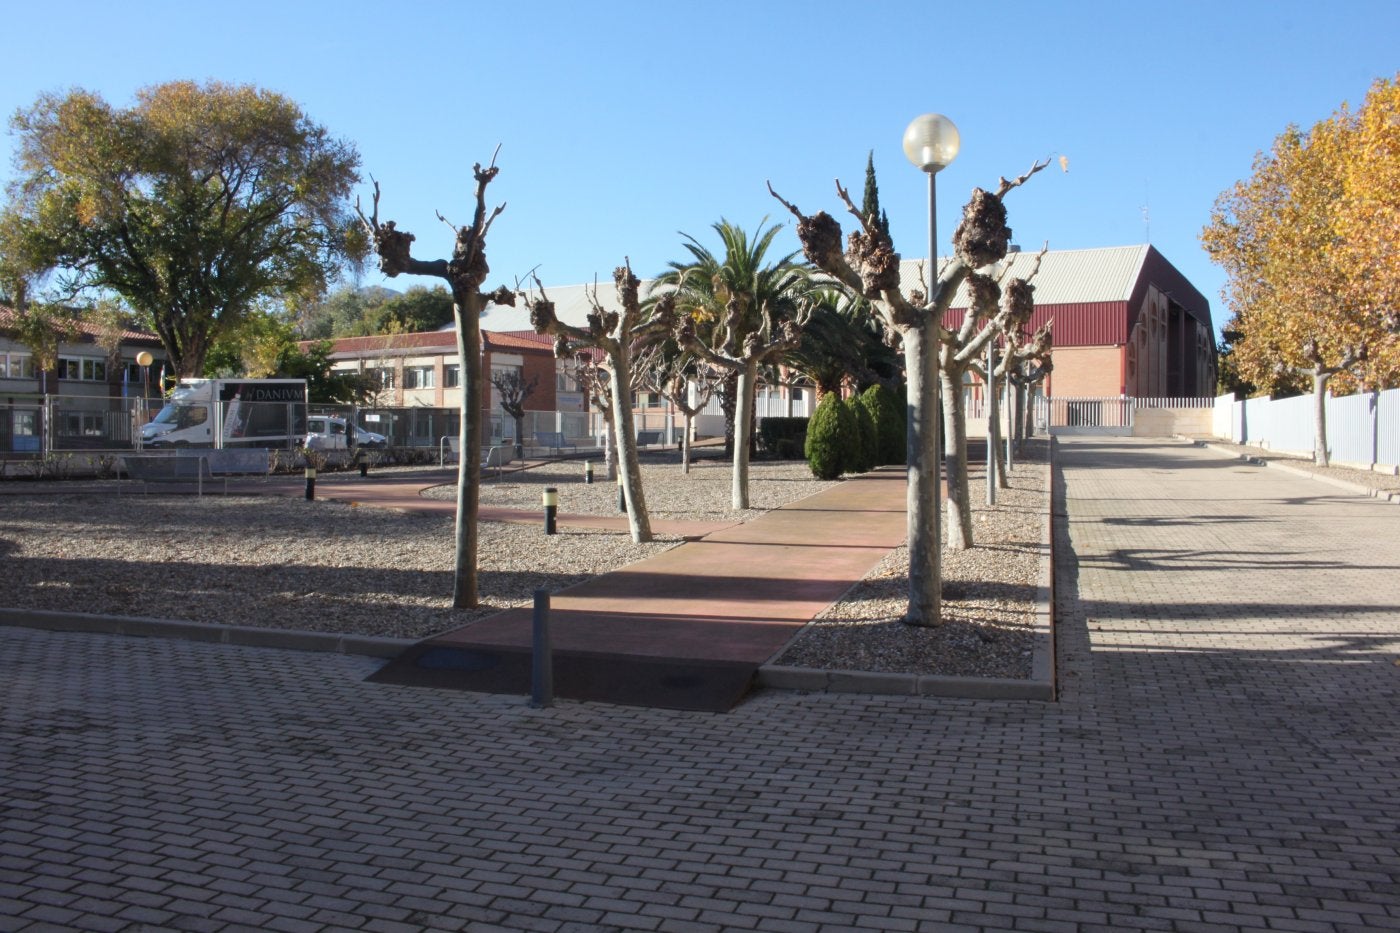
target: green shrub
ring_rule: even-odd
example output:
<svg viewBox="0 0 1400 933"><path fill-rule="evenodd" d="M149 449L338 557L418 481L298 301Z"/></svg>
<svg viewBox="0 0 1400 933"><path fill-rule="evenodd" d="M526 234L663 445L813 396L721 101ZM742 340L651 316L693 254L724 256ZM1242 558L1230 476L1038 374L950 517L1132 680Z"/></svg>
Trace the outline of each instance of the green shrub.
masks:
<svg viewBox="0 0 1400 933"><path fill-rule="evenodd" d="M904 403L892 390L883 385L875 385L864 391L860 397L862 403L870 413L875 423L877 439L876 452L876 465L902 464L906 463L906 416Z"/></svg>
<svg viewBox="0 0 1400 933"><path fill-rule="evenodd" d="M760 421L758 434L759 448L763 455L779 459L796 459L803 456L809 420L807 417L766 417Z"/></svg>
<svg viewBox="0 0 1400 933"><path fill-rule="evenodd" d="M867 472L877 466L877 443L876 424L869 411L858 396L852 396L843 403L849 410L856 428L855 436L847 466L848 472L859 473Z"/></svg>
<svg viewBox="0 0 1400 933"><path fill-rule="evenodd" d="M858 441L853 414L837 395L829 394L824 397L811 417L806 435L805 454L810 468L817 479L834 480L849 469L850 451Z"/></svg>

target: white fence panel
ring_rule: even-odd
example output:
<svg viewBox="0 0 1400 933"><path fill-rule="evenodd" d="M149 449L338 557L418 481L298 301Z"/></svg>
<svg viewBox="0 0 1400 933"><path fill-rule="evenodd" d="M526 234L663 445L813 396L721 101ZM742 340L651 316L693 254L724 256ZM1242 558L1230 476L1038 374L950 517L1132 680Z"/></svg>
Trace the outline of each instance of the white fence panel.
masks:
<svg viewBox="0 0 1400 933"><path fill-rule="evenodd" d="M1400 464L1400 388L1379 392L1327 398L1326 403L1327 435L1330 458L1340 463L1394 470ZM1257 398L1231 404L1227 396L1217 400L1214 422L1214 435L1240 443L1303 456L1312 455L1315 437L1313 395L1282 399Z"/></svg>
<svg viewBox="0 0 1400 933"><path fill-rule="evenodd" d="M1236 408L1237 404L1233 395L1226 395L1215 398L1214 404L1212 432L1215 437L1232 440L1238 442L1239 436L1236 430L1238 422Z"/></svg>
<svg viewBox="0 0 1400 933"><path fill-rule="evenodd" d="M1300 396L1295 398L1273 400L1265 398L1247 400L1244 404L1244 443L1279 451L1307 455L1313 450L1312 396Z"/></svg>
<svg viewBox="0 0 1400 933"><path fill-rule="evenodd" d="M1341 463L1369 465L1376 462L1376 405L1377 397L1373 392L1327 399L1326 419L1329 454L1332 459Z"/></svg>
<svg viewBox="0 0 1400 933"><path fill-rule="evenodd" d="M1376 452L1378 464L1393 466L1400 465L1400 388L1381 392L1377 407Z"/></svg>

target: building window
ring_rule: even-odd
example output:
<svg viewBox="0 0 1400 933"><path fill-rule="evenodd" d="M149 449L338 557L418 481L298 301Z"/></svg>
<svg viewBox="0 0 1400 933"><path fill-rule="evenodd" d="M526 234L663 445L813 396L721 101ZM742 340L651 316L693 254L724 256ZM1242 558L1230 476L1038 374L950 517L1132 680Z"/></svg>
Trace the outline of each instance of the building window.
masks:
<svg viewBox="0 0 1400 933"><path fill-rule="evenodd" d="M447 388L455 388L460 386L460 364L449 364L444 367L444 386Z"/></svg>
<svg viewBox="0 0 1400 933"><path fill-rule="evenodd" d="M106 361L101 359L74 357L60 357L58 361L57 374L59 379L79 381L106 381Z"/></svg>
<svg viewBox="0 0 1400 933"><path fill-rule="evenodd" d="M69 411L63 413L59 423L59 434L68 437L102 437L105 433L105 417L102 413Z"/></svg>
<svg viewBox="0 0 1400 933"><path fill-rule="evenodd" d="M369 379L371 384L385 390L395 388L395 371L391 368L373 368L366 370L366 375Z"/></svg>
<svg viewBox="0 0 1400 933"><path fill-rule="evenodd" d="M32 355L16 353L10 353L6 355L0 355L0 377L7 377L13 379L31 379L37 377Z"/></svg>
<svg viewBox="0 0 1400 933"><path fill-rule="evenodd" d="M404 371L404 389L430 389L434 387L434 372L432 366L419 366L417 367L406 367Z"/></svg>

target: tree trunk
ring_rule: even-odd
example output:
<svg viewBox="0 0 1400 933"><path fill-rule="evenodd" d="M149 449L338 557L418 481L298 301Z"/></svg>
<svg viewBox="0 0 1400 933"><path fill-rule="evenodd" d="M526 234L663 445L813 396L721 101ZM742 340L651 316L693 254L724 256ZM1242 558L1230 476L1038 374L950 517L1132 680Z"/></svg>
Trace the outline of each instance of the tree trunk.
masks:
<svg viewBox="0 0 1400 933"><path fill-rule="evenodd" d="M636 543L649 542L653 539L641 479L632 409L632 405L615 401L630 399L630 387L623 383L622 374L629 369L625 359L615 359L610 376L614 402L613 406L618 467L623 478L624 493L632 539ZM627 353L624 345L622 353Z"/></svg>
<svg viewBox="0 0 1400 933"><path fill-rule="evenodd" d="M513 416L515 428L515 456L523 460L523 413Z"/></svg>
<svg viewBox="0 0 1400 933"><path fill-rule="evenodd" d="M722 412L725 418L725 456L732 456L734 449L736 411L738 391L737 387L738 373L730 371L726 373L718 389Z"/></svg>
<svg viewBox="0 0 1400 933"><path fill-rule="evenodd" d="M612 408L600 409L604 417L604 435L603 442L604 464L604 475L607 481L615 483L617 476L616 471L616 445L614 441L616 434Z"/></svg>
<svg viewBox="0 0 1400 933"><path fill-rule="evenodd" d="M909 555L909 590L908 611L904 621L910 625L933 626L940 623L941 603L940 555L941 533L939 456L938 389L939 352L936 327L926 317L920 326L903 328L902 334L907 374L906 398L907 410L907 536Z"/></svg>
<svg viewBox="0 0 1400 933"><path fill-rule="evenodd" d="M967 443L965 406L962 389L962 372L957 369L945 369L941 374L944 432L944 472L947 479L947 531L946 548L953 550L964 550L973 547L970 487L966 458Z"/></svg>
<svg viewBox="0 0 1400 933"><path fill-rule="evenodd" d="M1010 488L1006 465L1006 459L1002 452L1003 436L1001 425L1000 394L997 389L995 376L989 376L989 390L987 407L989 423L989 444L991 449L996 472L996 483L999 488ZM1007 383L1007 377L1003 376L1003 384ZM1008 412L1008 419L1012 413Z"/></svg>
<svg viewBox="0 0 1400 933"><path fill-rule="evenodd" d="M484 380L480 349L479 309L474 308L468 296L456 295L454 299L457 350L463 370L463 378L459 436L459 464L455 532L455 561L453 591L453 607L457 609L475 608L478 604L477 560L479 487L484 393Z"/></svg>
<svg viewBox="0 0 1400 933"><path fill-rule="evenodd" d="M732 508L736 510L749 508L748 476L751 436L751 428L754 410L758 360L750 358L746 360L738 375L734 424L735 429L732 482Z"/></svg>
<svg viewBox="0 0 1400 933"><path fill-rule="evenodd" d="M1327 445L1326 412L1327 385L1330 379L1331 373L1319 367L1313 371L1314 419L1315 434L1314 447L1314 461L1317 466L1325 467L1329 465L1329 453Z"/></svg>

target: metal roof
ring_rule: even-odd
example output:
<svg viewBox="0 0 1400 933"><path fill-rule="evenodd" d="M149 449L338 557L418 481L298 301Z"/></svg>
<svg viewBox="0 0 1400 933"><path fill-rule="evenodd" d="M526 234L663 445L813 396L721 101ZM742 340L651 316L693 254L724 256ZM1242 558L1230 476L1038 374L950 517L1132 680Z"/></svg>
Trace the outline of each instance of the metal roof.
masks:
<svg viewBox="0 0 1400 933"><path fill-rule="evenodd" d="M1050 250L1046 252L1033 279L1037 304L1079 304L1128 300L1138 280L1150 246L1143 245L1073 250ZM1009 274L1015 276L1029 275L1038 251L1020 251L1008 254ZM920 284L919 260L904 259L901 263L901 282L906 291ZM950 307L965 308L970 304L966 284L960 287ZM950 257L940 257L940 266Z"/></svg>

